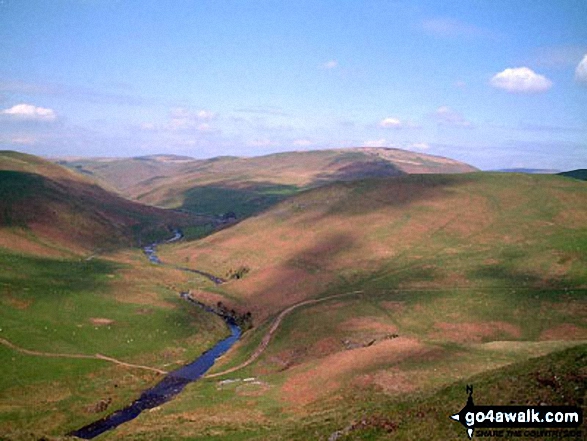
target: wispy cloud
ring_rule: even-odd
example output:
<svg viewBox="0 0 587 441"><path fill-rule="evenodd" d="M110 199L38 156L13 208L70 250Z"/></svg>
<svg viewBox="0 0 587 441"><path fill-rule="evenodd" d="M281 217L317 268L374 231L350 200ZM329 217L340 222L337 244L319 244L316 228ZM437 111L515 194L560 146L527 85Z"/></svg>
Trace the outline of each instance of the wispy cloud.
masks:
<svg viewBox="0 0 587 441"><path fill-rule="evenodd" d="M323 63L321 66L323 69L327 69L328 70L337 68L339 65L337 60L330 60L328 61Z"/></svg>
<svg viewBox="0 0 587 441"><path fill-rule="evenodd" d="M410 144L407 146L409 149L418 150L426 150L430 149L430 145L428 143L422 142L418 142L420 143L414 143Z"/></svg>
<svg viewBox="0 0 587 441"><path fill-rule="evenodd" d="M30 121L54 122L57 118L57 114L53 109L34 106L34 105L24 103L15 105L11 108L0 111L0 114L5 115L12 119Z"/></svg>
<svg viewBox="0 0 587 441"><path fill-rule="evenodd" d="M469 121L460 113L451 109L450 107L446 106L440 106L436 111L434 115L439 125L456 127L469 128L473 127L472 123Z"/></svg>
<svg viewBox="0 0 587 441"><path fill-rule="evenodd" d="M442 38L451 38L464 37L468 38L475 37L489 37L495 35L490 31L485 29L453 18L445 17L436 17L423 20L419 23L419 28L429 35Z"/></svg>
<svg viewBox="0 0 587 441"><path fill-rule="evenodd" d="M308 139L297 139L293 141L293 145L299 147L306 147L314 145L314 142Z"/></svg>
<svg viewBox="0 0 587 441"><path fill-rule="evenodd" d="M397 130L404 129L419 129L421 126L413 122L400 119L396 117L386 117L377 124L377 127L385 129L393 129Z"/></svg>
<svg viewBox="0 0 587 441"><path fill-rule="evenodd" d="M109 90L109 85L102 88L96 88L56 83L49 83L45 82L33 83L17 80L0 80L0 92L12 94L21 94L31 96L46 95L63 97L70 100L93 103L104 104L130 105L134 106L138 105L159 104L174 104L169 100L150 97L149 98L131 94L123 91ZM116 90L120 85L113 85Z"/></svg>
<svg viewBox="0 0 587 441"><path fill-rule="evenodd" d="M393 117L386 117L379 123L379 127L383 128L400 129L405 127L404 123L402 123L402 121L397 118Z"/></svg>
<svg viewBox="0 0 587 441"><path fill-rule="evenodd" d="M580 60L587 51L587 46L549 46L535 49L532 54L526 62L526 64L540 67L557 68L565 69L576 65L577 61Z"/></svg>
<svg viewBox="0 0 587 441"><path fill-rule="evenodd" d="M542 75L538 74L529 68L527 67L520 67L518 68L508 68L503 71L496 74L490 79L490 85L496 88L504 90L511 93L538 93L548 91L552 86L552 81Z"/></svg>
<svg viewBox="0 0 587 441"><path fill-rule="evenodd" d="M288 113L284 112L282 108L277 106L248 106L250 107L239 108L235 109L235 112L244 113L256 114L267 115L288 116Z"/></svg>
<svg viewBox="0 0 587 441"><path fill-rule="evenodd" d="M393 145L393 143L389 142L384 138L379 138L381 139L372 140L368 140L364 141L363 145L367 147L388 147Z"/></svg>
<svg viewBox="0 0 587 441"><path fill-rule="evenodd" d="M278 143L269 139L265 138L266 139L258 139L252 140L247 142L247 145L253 147L274 147L278 145Z"/></svg>
<svg viewBox="0 0 587 441"><path fill-rule="evenodd" d="M18 145L31 146L36 145L39 141L37 137L28 135L24 135L22 136L16 136L12 137L9 141L10 143Z"/></svg>
<svg viewBox="0 0 587 441"><path fill-rule="evenodd" d="M577 66L575 70L575 77L576 81L583 83L587 85L587 54L586 54L581 61Z"/></svg>
<svg viewBox="0 0 587 441"><path fill-rule="evenodd" d="M217 117L216 113L206 110L193 111L186 108L175 108L170 111L168 121L160 124L149 122L145 122L139 125L140 129L144 131L192 131L207 132L214 131L210 123L213 120Z"/></svg>

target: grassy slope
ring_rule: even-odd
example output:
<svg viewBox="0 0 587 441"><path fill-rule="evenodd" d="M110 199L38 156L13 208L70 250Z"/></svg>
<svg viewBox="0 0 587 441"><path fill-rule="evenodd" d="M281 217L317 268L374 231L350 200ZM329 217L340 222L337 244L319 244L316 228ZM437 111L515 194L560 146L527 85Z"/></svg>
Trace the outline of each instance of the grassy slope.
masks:
<svg viewBox="0 0 587 441"><path fill-rule="evenodd" d="M559 173L559 175L582 180L587 180L587 169L578 169L576 170L575 170Z"/></svg>
<svg viewBox="0 0 587 441"><path fill-rule="evenodd" d="M193 286L189 277L180 272L152 267L138 251L126 252L108 258L90 260L42 258L2 251L0 255L0 337L28 350L64 354L103 354L130 363L170 370L194 358L225 335L228 331L221 320L186 304L178 298L177 291ZM61 435L101 417L105 412L96 412L91 408L101 400L112 399L109 411L127 404L144 389L160 377L155 373L139 369L121 367L104 361L32 356L0 345L0 362L3 374L0 380L0 433L11 439L22 439L29 435L36 440L41 434Z"/></svg>
<svg viewBox="0 0 587 441"><path fill-rule="evenodd" d="M170 235L167 226L194 222L194 218L139 205L108 193L87 179L39 158L14 152L1 152L0 157L0 338L27 350L47 353L92 355L99 353L131 363L170 370L192 359L228 333L226 326L219 318L192 307L179 299L178 292L211 283L197 276L151 265L140 250L124 250L139 237L146 239L158 235ZM127 404L141 391L159 379L152 371L118 366L101 360L47 357L25 354L0 343L0 439L38 439L42 435L61 435L103 416L105 412L95 412L94 407L101 400L112 400L108 411ZM98 248L103 252L100 256L81 257Z"/></svg>
<svg viewBox="0 0 587 441"><path fill-rule="evenodd" d="M301 189L336 181L357 179L362 177L393 176L405 173L448 173L470 171L474 169L464 164L443 158L392 149L375 149L365 148L299 152L290 152L251 158L221 157L202 161L163 161L157 158L130 159L115 161L87 161L69 162L70 166L76 166L112 182L126 194L143 202L160 206L186 209L197 213L220 214L232 211L242 218L261 211ZM131 168L141 179L129 178Z"/></svg>
<svg viewBox="0 0 587 441"><path fill-rule="evenodd" d="M261 383L220 385L216 379L193 385L187 392L156 414L142 416L111 438L146 435L189 439L288 438L294 435L300 439L346 427L362 415L381 414L382 409L401 409L404 401L414 400L408 407L440 399L444 389L476 375L493 390L505 378L482 374L512 364L515 372L526 370L525 360L562 350L587 339L587 270L587 189L582 183L554 176L479 174L451 176L417 176L339 184L301 194L256 217L198 242L168 247L162 257L220 274L242 264L252 268L246 278L223 285L220 291L237 307L253 310L259 329L246 335L235 351L216 370L235 365L249 353L267 327L262 323L287 306L306 298L357 291L361 293L298 309L285 319L266 352L252 365L227 377L234 379L256 376ZM427 427L431 429L450 422L437 408ZM402 427L414 428L418 417L403 418ZM537 397L550 391L546 386L536 387ZM571 375L585 375L576 365L570 368ZM413 439L406 428L402 439ZM536 396L528 395L528 402L535 402ZM436 439L448 439L441 432Z"/></svg>

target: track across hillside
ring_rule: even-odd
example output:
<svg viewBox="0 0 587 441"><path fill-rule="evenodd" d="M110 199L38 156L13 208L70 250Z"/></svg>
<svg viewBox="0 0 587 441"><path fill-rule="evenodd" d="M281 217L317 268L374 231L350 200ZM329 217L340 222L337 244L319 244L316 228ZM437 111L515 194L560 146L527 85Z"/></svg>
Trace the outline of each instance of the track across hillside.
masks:
<svg viewBox="0 0 587 441"><path fill-rule="evenodd" d="M118 365L126 367L147 370L155 372L159 374L167 374L168 372L163 370L147 366L128 363L100 354L91 355L83 354L73 354L53 353L30 350L17 346L5 339L0 338L0 344L1 344L26 355L57 358L93 359L101 360L111 362Z"/></svg>
<svg viewBox="0 0 587 441"><path fill-rule="evenodd" d="M234 372L247 366L254 362L266 349L272 337L285 317L294 310L300 307L308 305L322 302L336 298L358 294L364 292L361 290L329 296L317 299L306 300L293 305L282 311L274 320L270 328L264 336L261 342L248 359L239 365L217 373L207 375L203 378L214 378Z"/></svg>

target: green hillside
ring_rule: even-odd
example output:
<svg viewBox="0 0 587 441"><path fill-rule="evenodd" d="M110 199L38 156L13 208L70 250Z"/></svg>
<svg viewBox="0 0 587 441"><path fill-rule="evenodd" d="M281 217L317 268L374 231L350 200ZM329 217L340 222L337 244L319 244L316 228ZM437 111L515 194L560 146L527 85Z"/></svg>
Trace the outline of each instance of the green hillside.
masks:
<svg viewBox="0 0 587 441"><path fill-rule="evenodd" d="M587 180L587 169L578 169L576 170L575 170L559 173L559 175L582 180Z"/></svg>
<svg viewBox="0 0 587 441"><path fill-rule="evenodd" d="M162 378L158 371L174 369L193 359L227 334L226 326L220 318L191 306L179 298L179 293L205 282L176 270L152 265L137 247L138 242L170 237L170 227L197 225L210 220L140 205L109 193L89 180L62 167L32 156L13 152L0 152L0 363L2 370L0 381L0 439L37 440L47 436L61 436L129 403L143 390ZM99 357L115 358L116 362Z"/></svg>
<svg viewBox="0 0 587 441"><path fill-rule="evenodd" d="M421 439L409 432L417 426L419 408L427 414L425 429L429 439L442 439L459 431L435 402L448 390L454 403L462 401L462 385L468 381L484 384L485 391L494 391L508 380L496 370L510 365L513 372L526 372L527 361L585 343L587 334L587 190L582 183L557 176L477 173L460 175L421 175L335 184L301 193L264 213L199 241L169 246L161 250L162 258L222 275L242 266L249 269L243 278L223 284L213 292L224 295L229 306L253 311L255 327L212 371L218 373L241 364L254 352L280 311L308 299L325 299L293 309L285 316L262 354L249 365L194 385L156 415L147 415L112 434L110 439L142 439L140 433L155 433L162 439L236 439L321 439L364 418L371 423L342 439L369 439L388 436L381 419L389 409L395 425L400 418L402 439ZM510 396L531 403L563 401L563 392L535 382L531 393ZM571 358L564 375L584 379L583 369ZM415 410L406 416L397 416L406 407ZM254 377L251 384L242 381Z"/></svg>

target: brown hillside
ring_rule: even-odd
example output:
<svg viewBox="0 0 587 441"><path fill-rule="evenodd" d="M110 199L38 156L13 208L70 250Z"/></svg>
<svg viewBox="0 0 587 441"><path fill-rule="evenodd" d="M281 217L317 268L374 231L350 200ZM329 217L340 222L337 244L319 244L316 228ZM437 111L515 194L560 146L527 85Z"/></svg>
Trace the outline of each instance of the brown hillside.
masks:
<svg viewBox="0 0 587 441"><path fill-rule="evenodd" d="M37 254L53 254L67 251L84 252L109 249L136 244L143 238L157 231L166 231L168 226L185 224L197 221L193 216L168 212L129 201L106 191L88 179L62 167L36 157L15 152L0 152L0 246Z"/></svg>
<svg viewBox="0 0 587 441"><path fill-rule="evenodd" d="M164 251L163 258L223 276L242 265L251 269L243 279L232 281L222 286L231 297L240 300L262 318L297 302L317 295L336 285L347 285L382 272L388 276L398 273L393 288L424 288L471 287L482 283L491 284L493 280L511 279L512 283L535 284L561 283L571 276L585 279L584 258L572 249L574 243L582 250L587 232L587 190L582 183L553 176L504 175L479 173L460 175L424 175L336 184L305 192L283 202L267 212L197 242L186 243Z"/></svg>
<svg viewBox="0 0 587 441"><path fill-rule="evenodd" d="M263 195L270 191L297 191L338 181L346 181L372 177L383 177L396 176L408 173L459 173L475 171L474 167L450 159L395 149L366 147L356 148L278 153L259 157L220 157L207 160L189 160L184 157L157 156L125 159L94 159L61 162L109 183L125 195L145 203L172 208L184 208L196 211L203 208L190 202L190 190L197 189L210 192L215 198L217 189L229 189L247 196L251 193ZM251 202L263 207L271 205L272 201ZM196 199L209 193L197 193Z"/></svg>

